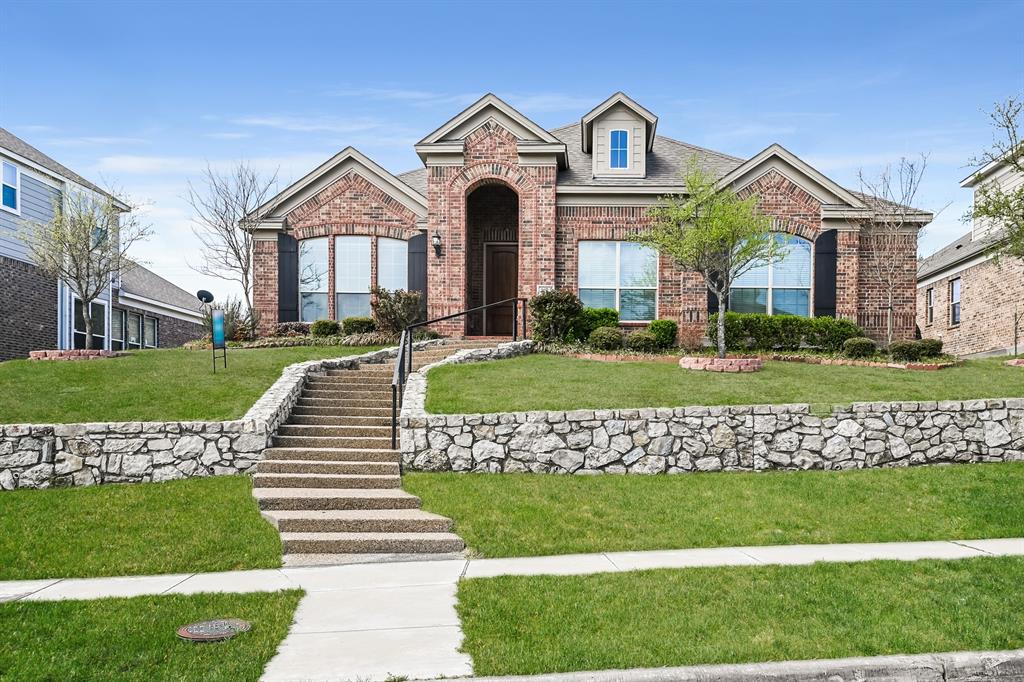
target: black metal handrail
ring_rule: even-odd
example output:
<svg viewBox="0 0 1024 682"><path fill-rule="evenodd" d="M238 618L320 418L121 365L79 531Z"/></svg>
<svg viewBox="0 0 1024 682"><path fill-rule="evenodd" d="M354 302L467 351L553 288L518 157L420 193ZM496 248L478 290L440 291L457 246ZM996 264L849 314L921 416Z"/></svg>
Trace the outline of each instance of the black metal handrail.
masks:
<svg viewBox="0 0 1024 682"><path fill-rule="evenodd" d="M514 305L512 339L518 340L520 328L520 314L523 334L525 336L527 320L527 298L515 297L492 303L483 305L448 315L408 325L401 334L392 381L392 402L391 441L392 449L396 449L397 445L399 410L404 392L404 387L407 377L413 370L413 344L414 330L436 323L460 317L487 309L512 303Z"/></svg>

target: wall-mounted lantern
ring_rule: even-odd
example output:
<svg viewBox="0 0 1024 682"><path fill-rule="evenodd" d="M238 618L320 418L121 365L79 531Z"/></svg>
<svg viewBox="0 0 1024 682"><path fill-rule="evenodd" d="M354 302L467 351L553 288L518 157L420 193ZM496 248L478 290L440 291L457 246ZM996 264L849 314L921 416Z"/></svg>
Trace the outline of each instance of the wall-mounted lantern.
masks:
<svg viewBox="0 0 1024 682"><path fill-rule="evenodd" d="M435 230L434 234L432 235L431 242L437 257L440 257L442 253L442 243L441 236L438 231Z"/></svg>

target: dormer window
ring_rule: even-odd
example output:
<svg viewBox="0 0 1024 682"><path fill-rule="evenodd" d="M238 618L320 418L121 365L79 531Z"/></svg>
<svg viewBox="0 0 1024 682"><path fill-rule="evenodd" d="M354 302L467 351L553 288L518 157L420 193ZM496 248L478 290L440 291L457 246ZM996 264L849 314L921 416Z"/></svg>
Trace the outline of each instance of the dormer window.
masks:
<svg viewBox="0 0 1024 682"><path fill-rule="evenodd" d="M628 152L629 148L628 131L624 130L612 130L610 133L610 167L613 169L628 169Z"/></svg>

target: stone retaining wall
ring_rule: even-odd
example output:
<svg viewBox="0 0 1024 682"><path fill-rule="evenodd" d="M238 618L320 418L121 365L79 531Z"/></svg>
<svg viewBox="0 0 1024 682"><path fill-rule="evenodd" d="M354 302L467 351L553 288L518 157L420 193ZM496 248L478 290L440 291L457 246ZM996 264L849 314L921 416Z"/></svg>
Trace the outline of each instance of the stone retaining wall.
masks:
<svg viewBox="0 0 1024 682"><path fill-rule="evenodd" d="M307 377L331 369L351 367L359 363L380 363L395 356L397 349L391 348L355 356L298 363L286 367L279 378L241 419L213 422L130 422L63 424L0 424L0 489L61 487L120 482L162 481L197 476L221 475L245 472L258 461L276 429L289 415L301 392ZM441 344L441 339L416 343L417 348Z"/></svg>
<svg viewBox="0 0 1024 682"><path fill-rule="evenodd" d="M410 377L402 417L402 449L404 466L411 470L444 471L572 473L685 473L699 471L744 471L894 467L939 463L967 463L1024 460L1024 399L864 403L836 407L829 416L814 415L807 404L558 411L491 414L428 415L423 408L426 384L423 373Z"/></svg>

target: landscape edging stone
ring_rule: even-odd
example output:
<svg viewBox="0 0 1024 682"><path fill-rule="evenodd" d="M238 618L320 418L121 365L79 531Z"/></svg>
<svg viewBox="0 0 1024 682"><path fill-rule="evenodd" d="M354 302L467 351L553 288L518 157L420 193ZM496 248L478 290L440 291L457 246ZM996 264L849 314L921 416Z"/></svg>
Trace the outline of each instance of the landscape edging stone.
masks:
<svg viewBox="0 0 1024 682"><path fill-rule="evenodd" d="M286 420L297 401L307 377L332 369L347 368L359 363L381 363L397 355L397 348L392 347L357 355L295 363L284 368L281 375L240 419L220 421L108 422L53 424L0 424L0 489L66 487L128 482L156 482L194 477L244 473L258 462L278 426ZM443 339L416 342L417 349L443 344Z"/></svg>

